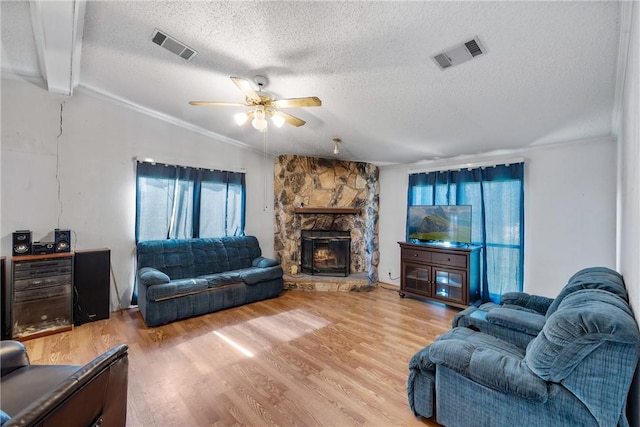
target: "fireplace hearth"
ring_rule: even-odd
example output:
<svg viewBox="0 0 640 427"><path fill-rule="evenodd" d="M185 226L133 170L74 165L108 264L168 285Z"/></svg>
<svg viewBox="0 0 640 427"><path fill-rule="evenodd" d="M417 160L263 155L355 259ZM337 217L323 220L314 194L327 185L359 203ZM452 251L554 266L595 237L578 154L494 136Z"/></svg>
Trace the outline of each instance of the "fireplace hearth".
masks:
<svg viewBox="0 0 640 427"><path fill-rule="evenodd" d="M306 274L322 276L348 276L350 272L350 263L351 239L349 231L309 230L301 230L302 249L302 273Z"/></svg>

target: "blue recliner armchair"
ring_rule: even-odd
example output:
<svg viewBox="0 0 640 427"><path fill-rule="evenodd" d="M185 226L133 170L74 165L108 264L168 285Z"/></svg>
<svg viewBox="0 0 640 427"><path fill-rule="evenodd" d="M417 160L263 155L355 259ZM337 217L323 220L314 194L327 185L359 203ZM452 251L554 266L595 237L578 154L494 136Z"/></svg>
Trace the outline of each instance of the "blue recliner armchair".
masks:
<svg viewBox="0 0 640 427"><path fill-rule="evenodd" d="M640 332L628 303L621 297L605 290L585 289L572 292L561 300L554 312L548 316L541 331L525 349L506 341L470 328L461 327L455 328L415 354L409 363L408 398L413 414L429 417L435 416L438 423L449 426L628 426L625 410L627 396L640 354Z"/></svg>
<svg viewBox="0 0 640 427"><path fill-rule="evenodd" d="M581 270L571 277L555 299L521 292L511 292L503 295L500 304L490 303L484 303L478 307L472 306L462 311L455 316L451 327L471 327L507 341L523 349L539 334L548 318L557 310L563 299L574 292L584 289L601 289L618 296L628 303L628 297L622 276L614 270L604 267L589 267Z"/></svg>

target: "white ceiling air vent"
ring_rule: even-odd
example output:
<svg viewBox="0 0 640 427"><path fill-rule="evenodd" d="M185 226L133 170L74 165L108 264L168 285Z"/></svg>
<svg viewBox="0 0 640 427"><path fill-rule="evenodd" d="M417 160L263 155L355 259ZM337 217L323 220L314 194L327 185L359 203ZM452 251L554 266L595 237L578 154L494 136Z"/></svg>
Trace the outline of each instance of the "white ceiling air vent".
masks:
<svg viewBox="0 0 640 427"><path fill-rule="evenodd" d="M198 53L196 51L169 35L155 28L152 37L152 42L166 49L175 54L188 61L194 57Z"/></svg>
<svg viewBox="0 0 640 427"><path fill-rule="evenodd" d="M439 67L443 70L467 61L486 52L479 39L476 36L474 39L470 40L436 55L432 57Z"/></svg>

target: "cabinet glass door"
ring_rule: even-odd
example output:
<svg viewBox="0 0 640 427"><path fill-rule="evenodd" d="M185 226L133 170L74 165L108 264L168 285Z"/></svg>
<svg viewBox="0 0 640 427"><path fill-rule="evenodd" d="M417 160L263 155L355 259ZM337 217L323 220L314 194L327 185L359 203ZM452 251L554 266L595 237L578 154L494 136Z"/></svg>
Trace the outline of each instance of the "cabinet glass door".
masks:
<svg viewBox="0 0 640 427"><path fill-rule="evenodd" d="M405 281L404 286L406 290L417 292L427 295L430 295L431 269L430 267L425 267L413 264L404 263L405 272Z"/></svg>
<svg viewBox="0 0 640 427"><path fill-rule="evenodd" d="M434 270L435 279L433 291L433 296L445 299L454 300L461 303L464 303L462 289L465 278L465 273L462 271L437 269L436 267Z"/></svg>

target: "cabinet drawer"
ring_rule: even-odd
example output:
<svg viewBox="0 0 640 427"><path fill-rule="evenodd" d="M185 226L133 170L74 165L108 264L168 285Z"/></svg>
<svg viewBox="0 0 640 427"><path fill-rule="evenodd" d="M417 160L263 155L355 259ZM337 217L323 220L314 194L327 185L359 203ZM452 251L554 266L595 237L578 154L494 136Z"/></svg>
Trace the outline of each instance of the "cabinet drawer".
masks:
<svg viewBox="0 0 640 427"><path fill-rule="evenodd" d="M427 262L431 262L432 258L432 253L428 251L424 251L411 249L403 249L401 253L403 259L409 261Z"/></svg>
<svg viewBox="0 0 640 427"><path fill-rule="evenodd" d="M464 255L459 255L443 253L438 253L434 252L432 255L431 261L436 264L465 268L467 263L467 257Z"/></svg>

